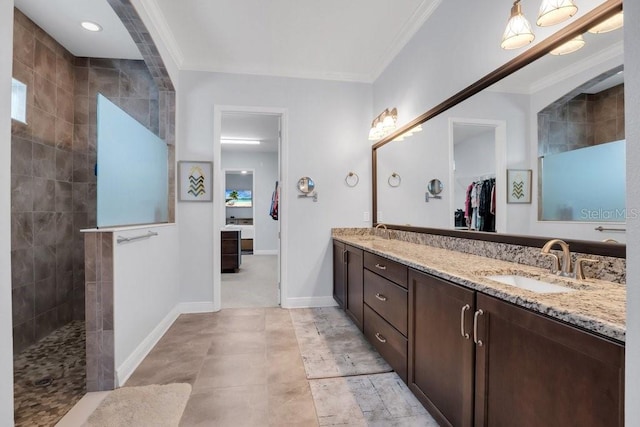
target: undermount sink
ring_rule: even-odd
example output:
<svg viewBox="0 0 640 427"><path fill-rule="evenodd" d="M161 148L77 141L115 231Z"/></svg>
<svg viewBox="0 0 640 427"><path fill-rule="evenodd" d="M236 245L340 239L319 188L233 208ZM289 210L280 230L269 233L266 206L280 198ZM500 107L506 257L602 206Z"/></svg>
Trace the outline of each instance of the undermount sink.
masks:
<svg viewBox="0 0 640 427"><path fill-rule="evenodd" d="M485 276L485 278L505 284L538 293L556 293L573 292L575 289L560 285L542 281L528 277L516 275L495 275Z"/></svg>

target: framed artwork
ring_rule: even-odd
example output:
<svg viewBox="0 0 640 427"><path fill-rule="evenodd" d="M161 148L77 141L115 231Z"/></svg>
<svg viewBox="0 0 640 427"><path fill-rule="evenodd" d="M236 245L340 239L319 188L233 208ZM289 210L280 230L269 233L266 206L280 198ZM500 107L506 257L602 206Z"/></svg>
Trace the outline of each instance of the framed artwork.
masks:
<svg viewBox="0 0 640 427"><path fill-rule="evenodd" d="M212 162L204 161L178 161L178 200L186 202L212 202L212 177L213 171Z"/></svg>
<svg viewBox="0 0 640 427"><path fill-rule="evenodd" d="M528 169L507 169L507 203L531 203L531 192L532 170Z"/></svg>

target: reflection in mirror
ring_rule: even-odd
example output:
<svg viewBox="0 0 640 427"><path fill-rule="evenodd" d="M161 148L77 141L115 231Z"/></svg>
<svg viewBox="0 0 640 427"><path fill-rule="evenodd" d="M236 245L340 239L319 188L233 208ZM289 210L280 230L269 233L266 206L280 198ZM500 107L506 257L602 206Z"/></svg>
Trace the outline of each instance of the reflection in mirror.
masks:
<svg viewBox="0 0 640 427"><path fill-rule="evenodd" d="M438 179L433 179L428 182L427 189L430 194L434 196L435 196L439 195L442 191L443 190L443 186L442 182Z"/></svg>
<svg viewBox="0 0 640 427"><path fill-rule="evenodd" d="M309 177L303 177L301 178L300 178L297 185L298 189L301 193L308 194L312 193L315 187L315 184L313 180Z"/></svg>
<svg viewBox="0 0 640 427"><path fill-rule="evenodd" d="M580 221L625 222L625 200L626 176L625 171L624 94L623 72L621 66L602 74L575 89L538 112L539 194L539 219L545 221Z"/></svg>
<svg viewBox="0 0 640 427"><path fill-rule="evenodd" d="M538 143L538 112L603 73L623 66L623 53L622 30L602 34L584 34L586 46L573 54L560 56L546 55L482 91L422 123L423 132L402 141L393 141L376 147L376 221L392 225L432 228L483 229L461 220L465 214L466 191L473 182L495 179L495 230L501 233L599 241L609 237L624 242L624 235L597 231L595 225L603 220L592 218L579 222L538 221L539 208L538 199L542 186L533 186L534 196L529 204L506 204L505 174L507 169L530 169L534 171L533 182L538 182L538 156L559 152L558 146L574 144L575 131L565 136L565 142L553 141L554 148L547 152ZM434 176L441 177L445 192L449 192L451 204L426 203L418 186ZM469 131L485 126L486 136L493 135L493 149L475 144L462 134L470 124ZM403 185L397 188L390 188L385 181L393 171L403 176ZM552 182L550 177L545 184L545 188L580 186L579 180L568 185L565 178L560 178L560 182ZM593 126L593 133L607 131L611 125L603 122ZM624 128L623 115L616 115L615 129ZM557 123L549 126L549 135L557 136ZM623 101L623 85L619 90L618 103ZM609 189L613 191L613 181L609 181ZM616 185L616 192L625 190Z"/></svg>

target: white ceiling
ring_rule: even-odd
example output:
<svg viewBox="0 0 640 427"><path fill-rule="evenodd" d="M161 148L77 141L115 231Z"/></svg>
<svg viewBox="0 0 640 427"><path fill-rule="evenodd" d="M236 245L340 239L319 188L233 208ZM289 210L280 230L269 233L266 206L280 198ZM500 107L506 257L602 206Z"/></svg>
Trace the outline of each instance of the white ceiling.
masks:
<svg viewBox="0 0 640 427"><path fill-rule="evenodd" d="M241 145L221 144L222 152L278 152L279 115L226 112L222 114L221 131L221 139L240 139L259 140L262 142L258 145Z"/></svg>
<svg viewBox="0 0 640 427"><path fill-rule="evenodd" d="M80 57L114 58L123 59L142 59L140 52L121 21L106 0L14 0L16 7L42 28L75 56ZM79 24L83 21L92 21L102 26L103 30L95 33L84 30Z"/></svg>
<svg viewBox="0 0 640 427"><path fill-rule="evenodd" d="M367 82L372 82L428 18L442 0L352 0L348 1L260 0L140 0L144 7L154 19L155 25L180 69ZM15 0L16 6L75 55L109 58L140 59L137 49L106 0ZM103 26L104 31L93 35L83 30L78 25L83 20L92 20Z"/></svg>

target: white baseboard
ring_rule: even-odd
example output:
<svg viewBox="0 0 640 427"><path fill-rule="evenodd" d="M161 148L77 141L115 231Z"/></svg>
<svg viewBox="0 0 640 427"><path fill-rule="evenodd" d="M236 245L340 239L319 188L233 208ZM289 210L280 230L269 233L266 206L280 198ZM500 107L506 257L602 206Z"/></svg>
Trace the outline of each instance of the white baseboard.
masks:
<svg viewBox="0 0 640 427"><path fill-rule="evenodd" d="M276 249L272 250L254 250L253 253L255 255L278 255L279 251Z"/></svg>
<svg viewBox="0 0 640 427"><path fill-rule="evenodd" d="M208 313L217 311L214 306L214 302L183 302L178 304L177 308L180 314L197 313Z"/></svg>
<svg viewBox="0 0 640 427"><path fill-rule="evenodd" d="M116 388L124 384L130 376L147 355L173 323L176 320L180 313L177 305L169 312L151 332L136 348L122 364L116 368L117 383Z"/></svg>
<svg viewBox="0 0 640 427"><path fill-rule="evenodd" d="M283 308L307 308L322 307L337 306L337 304L332 296L327 296L323 297L306 297L288 298L282 302Z"/></svg>

